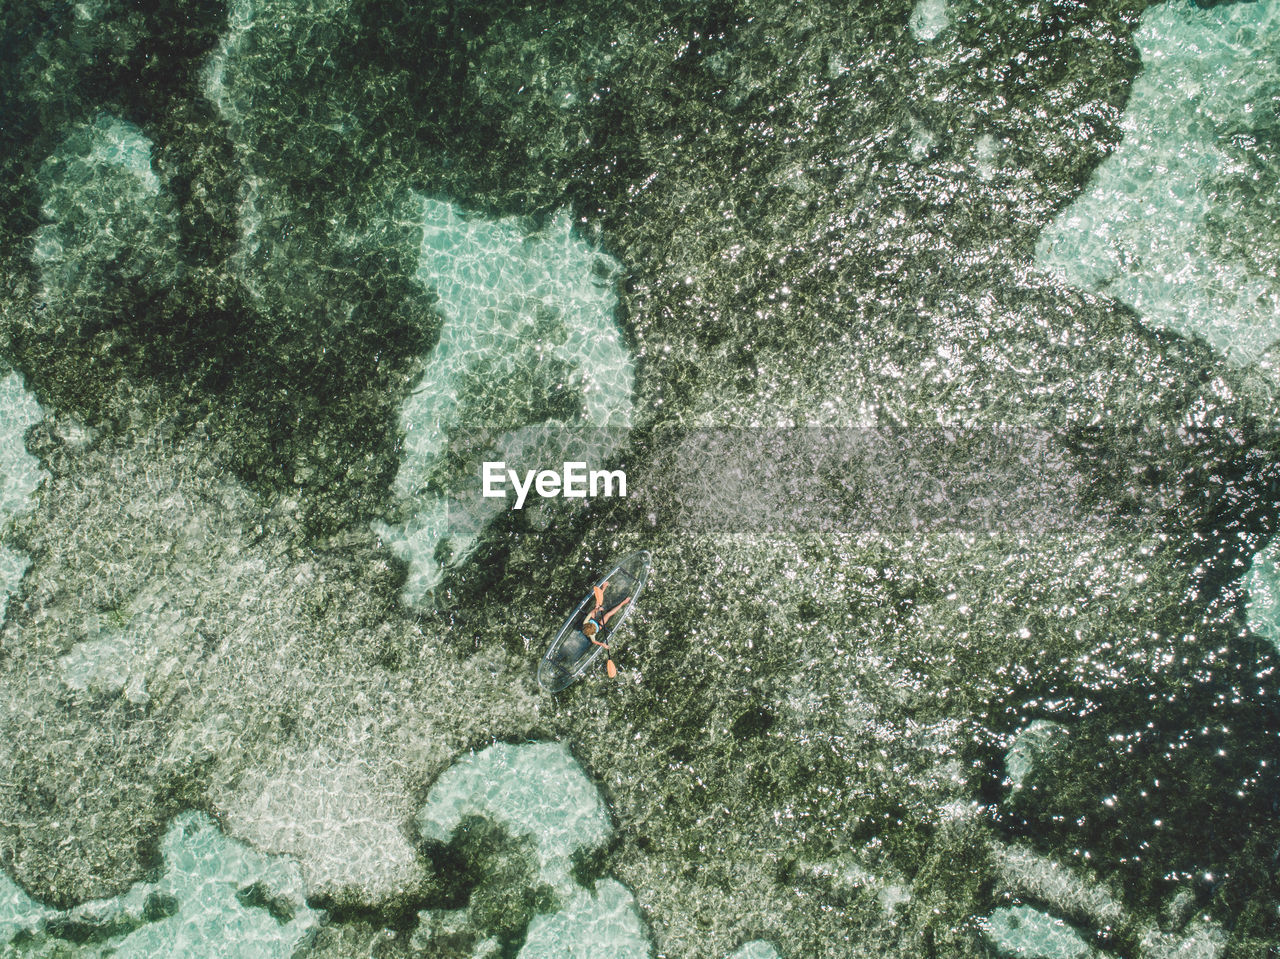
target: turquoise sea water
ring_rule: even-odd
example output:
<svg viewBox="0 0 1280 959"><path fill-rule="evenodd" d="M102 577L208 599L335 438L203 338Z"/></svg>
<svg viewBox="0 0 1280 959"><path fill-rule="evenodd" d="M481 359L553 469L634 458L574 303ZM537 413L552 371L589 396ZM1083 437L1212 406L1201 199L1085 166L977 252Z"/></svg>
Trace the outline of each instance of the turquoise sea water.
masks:
<svg viewBox="0 0 1280 959"><path fill-rule="evenodd" d="M811 958L815 957L1271 957L1280 946L1280 441L1278 413L1280 3L1009 2L421 3L398 0L197 0L191 3L17 0L0 7L0 377L0 956ZM612 557L647 548L655 574L610 652L618 667L549 695L532 678L546 643ZM478 496L478 464L493 459L625 469L629 496L510 504Z"/></svg>

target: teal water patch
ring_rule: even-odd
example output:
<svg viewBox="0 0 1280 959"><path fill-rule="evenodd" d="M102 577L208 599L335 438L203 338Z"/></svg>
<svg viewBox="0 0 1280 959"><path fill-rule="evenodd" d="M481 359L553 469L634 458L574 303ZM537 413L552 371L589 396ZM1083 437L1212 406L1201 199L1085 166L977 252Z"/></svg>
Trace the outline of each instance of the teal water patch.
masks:
<svg viewBox="0 0 1280 959"><path fill-rule="evenodd" d="M910 30L917 39L928 42L937 38L950 24L950 14L945 0L918 0L908 23Z"/></svg>
<svg viewBox="0 0 1280 959"><path fill-rule="evenodd" d="M1244 584L1248 593L1246 609L1247 620L1250 630L1256 635L1267 639L1280 653L1280 542L1273 542L1254 556L1249 569L1244 578Z"/></svg>
<svg viewBox="0 0 1280 959"><path fill-rule="evenodd" d="M0 871L0 946L9 943L19 931L36 931L45 918L56 914L55 910L49 909L30 897L4 873Z"/></svg>
<svg viewBox="0 0 1280 959"><path fill-rule="evenodd" d="M7 613L8 603L30 565L30 557L8 546L0 545L0 592L2 592L2 601L0 601L0 622Z"/></svg>
<svg viewBox="0 0 1280 959"><path fill-rule="evenodd" d="M43 411L33 395L25 389L20 375L14 371L0 379L0 516L8 518L25 511L31 506L30 496L47 474L40 467L38 460L26 450L25 435L28 428L42 418Z"/></svg>
<svg viewBox="0 0 1280 959"><path fill-rule="evenodd" d="M1126 915L1118 899L1106 885L1080 874L1062 863L1026 847L996 843L991 846L992 861L997 875L1011 893L1047 906L1065 915L1085 917L1097 927L1120 928L1126 921Z"/></svg>
<svg viewBox="0 0 1280 959"><path fill-rule="evenodd" d="M349 0L322 0L305 4L263 2L263 0L231 0L227 5L227 29L202 70L201 77L204 92L228 121L238 141L245 141L250 132L247 127L263 121L263 112L280 119L280 112L274 105L267 107L261 100L254 102L256 70L262 66L280 68L279 51L273 48L272 41L290 35L312 23L326 20L342 13L351 5Z"/></svg>
<svg viewBox="0 0 1280 959"><path fill-rule="evenodd" d="M169 955L224 956L226 943L236 943L236 954L247 959L286 957L318 926L320 914L306 906L304 881L296 864L285 858L270 858L224 836L213 821L203 814L189 813L177 818L161 844L167 871L153 892L175 898L180 906L172 916L139 929L121 944L116 957Z"/></svg>
<svg viewBox="0 0 1280 959"><path fill-rule="evenodd" d="M1084 959L1092 954L1092 950L1076 931L1064 922L1028 906L1023 905L996 909L983 924L983 933L999 953L1006 956L1030 959Z"/></svg>
<svg viewBox="0 0 1280 959"><path fill-rule="evenodd" d="M519 954L520 959L588 959L605 955L622 959L648 959L650 949L631 894L624 886L612 879L603 879L597 882L593 892L577 894L559 911L534 917L529 926L527 939Z"/></svg>
<svg viewBox="0 0 1280 959"><path fill-rule="evenodd" d="M479 815L503 823L515 834L532 836L537 844L540 878L559 891L573 891L571 855L578 850L602 846L613 829L597 790L563 743L535 743L522 745L499 744L461 759L439 777L417 819L422 836L445 842L466 815Z"/></svg>
<svg viewBox="0 0 1280 959"><path fill-rule="evenodd" d="M563 743L535 743L520 745L498 744L461 760L439 777L417 819L422 836L446 842L467 817L480 816L504 826L514 835L533 837L540 881L551 887L559 901L559 908L532 917L520 956L525 959L606 955L622 957L647 957L651 950L630 890L610 877L601 878L590 891L579 884L572 875L574 853L600 848L613 830L598 791Z"/></svg>
<svg viewBox="0 0 1280 959"><path fill-rule="evenodd" d="M1017 734L1006 753L1006 770L1008 778L1014 789L1021 789L1032 770L1036 761L1051 744L1066 731L1063 725L1048 721L1038 720L1031 723Z"/></svg>
<svg viewBox="0 0 1280 959"><path fill-rule="evenodd" d="M25 435L28 428L43 417L43 411L35 399L24 387L21 376L14 371L0 379L0 521L6 521L30 509L32 494L47 474L40 468L39 461L26 450ZM30 558L6 545L0 545L0 622L7 610L8 601L17 587L30 564Z"/></svg>
<svg viewBox="0 0 1280 959"><path fill-rule="evenodd" d="M486 523L509 506L508 500L480 498L479 469L481 461L521 461L555 467L568 458L601 465L631 422L635 367L615 321L617 262L573 232L570 216L562 210L541 230L529 233L517 219L488 220L468 215L450 202L422 199L423 235L416 280L437 294L445 323L423 373L400 412L405 445L395 487L409 517L397 524L377 523L374 529L411 568L403 597L410 603L420 602L449 566L467 559ZM445 461L451 447L456 455L453 464Z"/></svg>
<svg viewBox="0 0 1280 959"><path fill-rule="evenodd" d="M68 310L89 305L93 298L130 280L151 279L171 273L177 242L177 211L152 168L152 142L133 124L104 113L70 133L40 168L39 181L43 195L42 215L46 222L34 234L33 259L42 274L44 300Z"/></svg>
<svg viewBox="0 0 1280 959"><path fill-rule="evenodd" d="M1234 363L1275 365L1267 350L1280 338L1280 230L1280 173L1272 161L1280 133L1277 96L1280 87L1280 2L1230 3L1203 9L1184 0L1149 7L1134 38L1144 61L1121 122L1123 141L1097 170L1088 189L1044 230L1037 247L1037 265L1076 286L1103 293L1132 306L1150 326L1201 336Z"/></svg>
<svg viewBox="0 0 1280 959"><path fill-rule="evenodd" d="M291 860L266 856L226 837L206 814L191 812L176 817L161 843L166 872L157 882L138 884L114 899L90 902L64 912L48 909L26 896L6 877L0 877L0 947L11 943L20 932L29 939L59 941L66 950L75 942L80 948L66 955L146 959L157 956L181 956L191 959L226 956L231 949L239 959L288 959L318 928L322 914L307 907L301 872Z"/></svg>

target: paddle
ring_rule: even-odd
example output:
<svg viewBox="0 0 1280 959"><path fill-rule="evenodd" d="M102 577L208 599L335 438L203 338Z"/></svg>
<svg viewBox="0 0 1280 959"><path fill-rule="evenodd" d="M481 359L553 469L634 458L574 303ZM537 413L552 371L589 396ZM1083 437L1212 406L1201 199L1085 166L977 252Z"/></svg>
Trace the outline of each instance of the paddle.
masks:
<svg viewBox="0 0 1280 959"><path fill-rule="evenodd" d="M616 678L617 674L616 667L612 659L607 657L606 662L606 671L609 678ZM589 637L592 643L601 647L608 652L610 647L606 644L597 640L593 637Z"/></svg>

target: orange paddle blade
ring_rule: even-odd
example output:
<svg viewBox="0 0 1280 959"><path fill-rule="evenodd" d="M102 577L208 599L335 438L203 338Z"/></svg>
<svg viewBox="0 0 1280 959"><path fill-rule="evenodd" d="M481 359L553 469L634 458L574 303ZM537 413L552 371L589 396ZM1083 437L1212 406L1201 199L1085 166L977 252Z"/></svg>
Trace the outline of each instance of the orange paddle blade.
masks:
<svg viewBox="0 0 1280 959"><path fill-rule="evenodd" d="M606 661L606 670L609 678L616 678L617 672L614 662L611 659Z"/></svg>

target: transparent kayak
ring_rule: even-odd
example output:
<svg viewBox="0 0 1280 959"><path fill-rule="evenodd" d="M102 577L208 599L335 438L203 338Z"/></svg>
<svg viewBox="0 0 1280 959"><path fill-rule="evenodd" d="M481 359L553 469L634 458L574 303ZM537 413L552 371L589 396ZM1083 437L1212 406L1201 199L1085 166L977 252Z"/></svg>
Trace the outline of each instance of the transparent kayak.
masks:
<svg viewBox="0 0 1280 959"><path fill-rule="evenodd" d="M597 638L608 645L621 628L635 607L637 599L649 576L652 558L648 551L641 550L625 555L594 582L593 587L563 623L538 667L538 683L551 692L564 689L580 678L606 650L594 643L581 630L584 619L592 610L594 586L605 587L604 609L609 610L625 599L630 600L612 619Z"/></svg>

